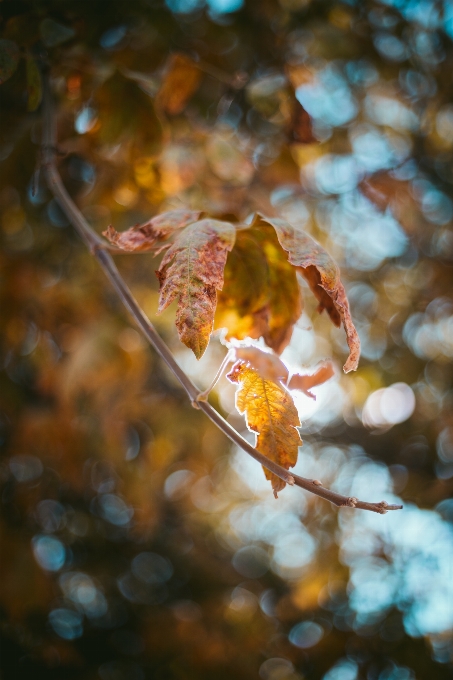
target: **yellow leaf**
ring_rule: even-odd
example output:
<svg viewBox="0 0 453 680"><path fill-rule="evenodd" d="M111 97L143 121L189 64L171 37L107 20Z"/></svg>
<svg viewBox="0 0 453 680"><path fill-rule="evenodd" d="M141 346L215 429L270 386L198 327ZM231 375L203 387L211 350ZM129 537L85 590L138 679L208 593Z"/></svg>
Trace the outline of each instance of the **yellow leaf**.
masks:
<svg viewBox="0 0 453 680"><path fill-rule="evenodd" d="M302 230L291 225L283 219L263 217L263 219L274 227L281 245L288 253L288 259L291 264L299 268L319 302L318 311L322 312L325 308L333 323L337 326L342 322L345 329L350 352L347 360L343 368L346 373L357 368L360 355L360 341L352 320L344 287L340 279L339 268L324 248L309 235Z"/></svg>
<svg viewBox="0 0 453 680"><path fill-rule="evenodd" d="M248 428L257 434L256 448L261 453L286 469L294 466L297 462L298 448L302 443L296 427L300 426L299 418L291 396L280 384L262 378L257 371L242 362L237 362L227 377L233 382L240 385L236 395L236 407L241 414L245 414ZM264 468L266 478L271 481L275 497L287 485L278 477Z"/></svg>
<svg viewBox="0 0 453 680"><path fill-rule="evenodd" d="M247 337L258 338L266 332L267 320L268 315L266 306L269 299L269 269L267 259L261 244L254 239L250 229L238 231L235 245L227 260L224 275L224 287L219 296L215 320L215 328L227 328L226 340L233 338L241 340Z"/></svg>
<svg viewBox="0 0 453 680"><path fill-rule="evenodd" d="M175 53L170 58L166 67L166 72L160 88L156 96L156 106L160 109L171 115L175 115L181 113L184 109L188 101L198 88L201 80L202 74L194 61L184 54Z"/></svg>
<svg viewBox="0 0 453 680"><path fill-rule="evenodd" d="M263 351L256 347L252 346L235 348L235 355L237 359L248 364L258 372L263 379L275 382L281 381L286 382L288 375L288 369L279 357L272 353Z"/></svg>
<svg viewBox="0 0 453 680"><path fill-rule="evenodd" d="M225 288L219 299L219 306L216 318L216 328L227 327L227 339L233 337L238 339L263 337L267 345L280 354L290 341L294 325L302 313L302 300L295 270L289 262L285 253L279 243L273 228L258 218L248 229L238 232L236 245L228 259L225 274Z"/></svg>
<svg viewBox="0 0 453 680"><path fill-rule="evenodd" d="M176 231L183 228L189 224L197 221L201 215L200 211L179 210L175 210L158 215L142 225L136 225L123 232L117 232L111 225L102 233L110 242L125 251L130 252L143 252L153 250L157 241L161 241L167 239Z"/></svg>
<svg viewBox="0 0 453 680"><path fill-rule="evenodd" d="M159 312L163 311L172 301L177 300L176 324L181 341L190 348L198 359L202 356L207 346L212 329L216 304L217 291L223 288L224 269L228 251L233 248L236 232L232 224L211 219L204 219L191 224L182 231L165 255L157 273L160 284Z"/></svg>
<svg viewBox="0 0 453 680"><path fill-rule="evenodd" d="M332 362L328 361L321 363L313 374L301 374L297 373L290 376L288 368L278 356L270 352L265 351L253 346L235 348L235 355L236 359L241 361L256 370L263 379L277 383L282 382L289 390L299 390L316 401L316 397L310 390L328 381L334 374L334 370Z"/></svg>

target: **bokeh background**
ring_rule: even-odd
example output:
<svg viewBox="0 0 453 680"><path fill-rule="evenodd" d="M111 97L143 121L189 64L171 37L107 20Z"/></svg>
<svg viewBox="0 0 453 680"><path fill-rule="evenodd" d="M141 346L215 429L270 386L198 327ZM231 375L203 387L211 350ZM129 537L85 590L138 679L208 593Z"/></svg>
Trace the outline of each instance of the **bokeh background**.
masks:
<svg viewBox="0 0 453 680"><path fill-rule="evenodd" d="M340 265L363 348L358 372L344 376L340 370L346 356L345 334L317 312L307 288L303 316L283 357L293 368L310 370L320 359L333 358L336 377L316 390L317 401L296 395L304 441L295 471L362 500L403 502L405 510L384 515L337 508L296 488L285 488L276 502L260 467L226 440L204 416L192 408L177 383L144 341L46 187L39 168L40 110L39 80L23 58L13 76L0 87L0 195L2 247L1 466L1 614L3 678L134 680L238 679L285 680L431 680L451 677L453 650L453 454L452 375L453 339L453 99L453 5L447 0L314 0L20 1L0 3L2 38L14 41L29 60L49 62L58 109L60 171L71 195L98 233L111 224L120 230L170 208L187 207L245 220L255 209L300 224L331 252ZM176 339L173 308L157 318L157 266L150 255L117 255L120 271L183 367L200 387L206 387L226 351L215 336L200 363ZM229 421L253 442L234 406L234 387L223 378L211 399Z"/></svg>

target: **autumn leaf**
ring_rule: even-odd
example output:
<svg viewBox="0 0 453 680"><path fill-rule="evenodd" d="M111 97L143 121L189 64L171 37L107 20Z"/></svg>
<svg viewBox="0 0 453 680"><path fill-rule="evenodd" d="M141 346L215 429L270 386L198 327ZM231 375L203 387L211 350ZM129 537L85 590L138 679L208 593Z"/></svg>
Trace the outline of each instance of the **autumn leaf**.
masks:
<svg viewBox="0 0 453 680"><path fill-rule="evenodd" d="M189 100L198 88L201 80L202 74L195 62L187 56L179 53L174 53L170 58L167 64L164 77L159 90L156 96L156 107L168 114L172 115L176 115L182 112Z"/></svg>
<svg viewBox="0 0 453 680"><path fill-rule="evenodd" d="M286 469L294 466L297 462L298 448L302 443L296 427L300 426L298 415L290 394L278 383L263 379L256 370L247 366L244 362L237 362L227 376L231 382L240 384L236 394L236 406L240 414L245 414L248 428L257 435L256 449L261 453ZM264 468L266 478L271 481L275 497L286 486L285 482L271 472Z"/></svg>
<svg viewBox="0 0 453 680"><path fill-rule="evenodd" d="M176 210L164 213L153 218L147 222L141 225L136 225L123 232L118 232L110 225L103 234L110 242L125 251L130 252L146 252L154 249L156 242L162 241L168 238L176 231L185 227L189 224L197 221L202 213L198 211Z"/></svg>
<svg viewBox="0 0 453 680"><path fill-rule="evenodd" d="M269 269L267 259L261 244L256 241L249 229L237 232L236 241L234 248L228 257L224 273L224 286L222 291L219 295L215 319L215 328L227 328L226 340L234 338L241 340L247 337L260 338L266 331L268 314L266 305L269 299Z"/></svg>
<svg viewBox="0 0 453 680"><path fill-rule="evenodd" d="M340 326L341 322L345 328L350 354L343 368L345 373L357 369L360 353L360 341L351 317L345 290L340 278L339 268L331 257L320 244L302 230L291 225L283 219L262 217L266 221L274 227L281 245L288 254L289 262L300 270L318 301L318 311L322 312L325 308L335 326Z"/></svg>
<svg viewBox="0 0 453 680"><path fill-rule="evenodd" d="M281 247L273 229L263 221L257 219L248 229L238 232L236 246L228 259L225 274L225 288L219 299L219 306L215 324L216 328L227 327L227 339L233 337L238 339L263 337L267 345L279 354L289 344L294 325L300 316L302 309L302 301L295 271Z"/></svg>
<svg viewBox="0 0 453 680"><path fill-rule="evenodd" d="M235 355L237 359L247 364L256 370L263 379L275 382L281 381L286 382L289 373L288 369L279 357L272 353L261 350L253 346L235 348Z"/></svg>
<svg viewBox="0 0 453 680"><path fill-rule="evenodd" d="M334 374L334 369L331 362L326 362L321 365L318 368L313 374L309 375L296 374L292 375L288 383L288 389L292 390L296 389L302 391L307 396L315 400L316 400L316 397L310 390L328 381Z"/></svg>
<svg viewBox="0 0 453 680"><path fill-rule="evenodd" d="M290 265L272 229L263 221L255 220L250 230L261 244L266 255L269 268L268 284L269 288L269 298L267 304L267 328L263 336L265 343L279 355L290 342L294 325L300 317L302 310L302 299L295 271Z"/></svg>
<svg viewBox="0 0 453 680"><path fill-rule="evenodd" d="M270 352L262 350L254 346L247 346L234 348L234 356L258 372L262 379L272 381L276 383L281 382L290 390L300 390L309 397L316 400L316 396L310 392L311 389L324 383L330 379L334 374L333 364L329 361L321 363L313 374L293 374L290 378L290 373L288 368L278 356Z"/></svg>
<svg viewBox="0 0 453 680"><path fill-rule="evenodd" d="M232 249L235 241L236 231L232 224L211 219L205 219L188 225L179 235L165 255L157 273L160 284L160 295L158 312L161 312L176 299L178 304L176 316L176 324L181 341L190 348L198 359L202 356L207 346L212 331L218 291L222 290L224 278L224 269L228 251Z"/></svg>

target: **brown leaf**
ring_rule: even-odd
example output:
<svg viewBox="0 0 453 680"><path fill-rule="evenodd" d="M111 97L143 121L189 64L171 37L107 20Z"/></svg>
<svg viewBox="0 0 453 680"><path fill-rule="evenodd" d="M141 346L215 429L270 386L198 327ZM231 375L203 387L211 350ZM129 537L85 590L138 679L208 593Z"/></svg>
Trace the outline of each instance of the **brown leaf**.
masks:
<svg viewBox="0 0 453 680"><path fill-rule="evenodd" d="M155 101L157 107L170 115L176 115L182 112L189 100L198 88L202 75L201 71L193 60L184 54L174 53L170 58L166 66L165 74Z"/></svg>
<svg viewBox="0 0 453 680"><path fill-rule="evenodd" d="M316 396L309 391L311 389L326 382L328 380L334 375L334 369L331 362L326 362L319 367L313 375L308 375L294 374L290 379L288 385L288 389L292 390L295 389L300 390L306 394L309 397L316 400Z"/></svg>
<svg viewBox="0 0 453 680"><path fill-rule="evenodd" d="M256 448L261 453L286 469L294 466L297 462L298 448L302 443L296 427L300 426L299 418L291 396L279 383L263 379L256 370L247 366L244 362L237 362L227 376L231 382L241 385L236 394L236 406L240 414L245 414L248 428L257 434ZM275 497L286 485L284 481L264 468L266 478L271 481Z"/></svg>
<svg viewBox="0 0 453 680"><path fill-rule="evenodd" d="M313 136L312 123L310 116L297 99L294 99L293 110L289 126L287 128L287 133L289 141L305 144L317 143L318 140Z"/></svg>
<svg viewBox="0 0 453 680"><path fill-rule="evenodd" d="M235 241L236 231L232 224L211 219L203 219L188 226L181 232L164 257L157 273L160 284L159 312L163 311L172 301L177 300L176 324L181 341L190 348L198 359L202 356L207 346L212 331L218 291L222 290L224 278L224 269L228 251L232 249Z"/></svg>
<svg viewBox="0 0 453 680"><path fill-rule="evenodd" d="M262 218L275 228L280 244L288 253L289 262L299 268L319 302L318 311L326 310L334 324L338 327L342 321L345 328L350 354L343 368L346 373L357 368L360 355L360 341L352 320L344 287L340 279L340 274L338 266L320 244L302 230L291 225L281 218Z"/></svg>
<svg viewBox="0 0 453 680"><path fill-rule="evenodd" d="M111 225L102 233L110 242L125 251L130 252L144 252L153 250L156 242L164 240L168 238L176 231L183 228L189 224L198 220L202 213L198 211L176 210L164 213L153 218L147 222L141 225L136 225L123 232L117 232Z"/></svg>

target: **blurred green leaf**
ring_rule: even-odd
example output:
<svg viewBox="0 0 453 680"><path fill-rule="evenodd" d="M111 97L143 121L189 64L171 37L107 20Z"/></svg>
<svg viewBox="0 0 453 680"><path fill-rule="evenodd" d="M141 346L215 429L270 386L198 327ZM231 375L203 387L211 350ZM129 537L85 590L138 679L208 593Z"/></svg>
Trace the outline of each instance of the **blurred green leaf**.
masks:
<svg viewBox="0 0 453 680"><path fill-rule="evenodd" d="M33 57L28 56L26 62L27 84L28 99L27 102L27 110L31 112L35 111L41 103L42 95L42 80L38 65Z"/></svg>
<svg viewBox="0 0 453 680"><path fill-rule="evenodd" d="M2 39L0 42L0 84L2 84L12 76L18 65L20 57L20 51L16 43L10 40Z"/></svg>

